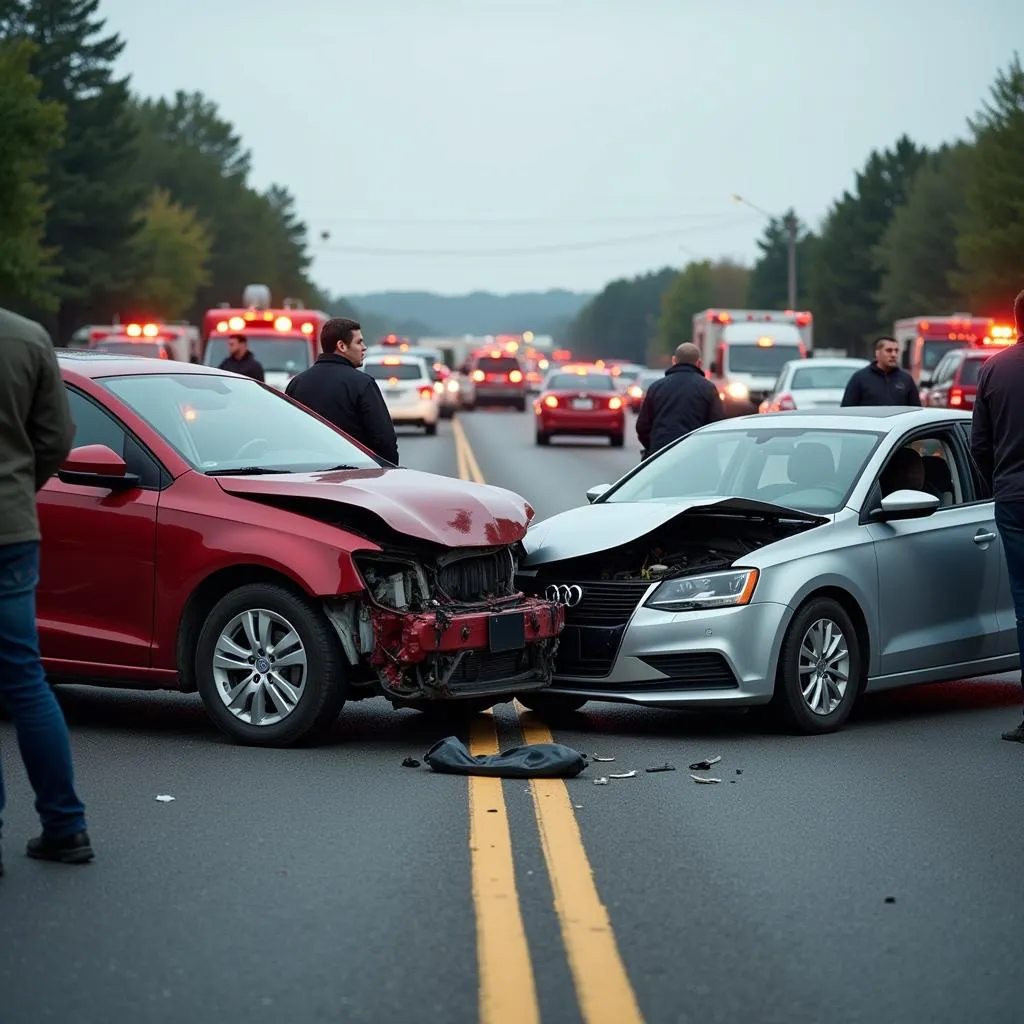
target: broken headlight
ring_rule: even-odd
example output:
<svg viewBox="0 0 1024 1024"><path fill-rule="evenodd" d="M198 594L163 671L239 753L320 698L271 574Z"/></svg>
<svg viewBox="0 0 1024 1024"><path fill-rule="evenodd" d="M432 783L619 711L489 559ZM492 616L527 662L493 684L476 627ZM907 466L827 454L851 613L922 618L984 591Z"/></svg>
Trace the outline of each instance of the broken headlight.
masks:
<svg viewBox="0 0 1024 1024"><path fill-rule="evenodd" d="M758 569L740 569L676 578L662 582L645 603L647 607L672 612L740 606L748 604L755 589L759 574Z"/></svg>
<svg viewBox="0 0 1024 1024"><path fill-rule="evenodd" d="M417 611L423 608L429 599L429 586L423 567L410 560L385 556L358 554L354 559L370 594L376 602L384 607L400 611Z"/></svg>

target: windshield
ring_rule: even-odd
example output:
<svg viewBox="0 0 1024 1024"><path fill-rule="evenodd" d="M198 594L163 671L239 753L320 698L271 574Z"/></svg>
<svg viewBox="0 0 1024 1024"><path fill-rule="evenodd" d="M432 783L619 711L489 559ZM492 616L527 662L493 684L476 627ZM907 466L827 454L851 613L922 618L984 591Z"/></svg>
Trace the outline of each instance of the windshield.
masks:
<svg viewBox="0 0 1024 1024"><path fill-rule="evenodd" d="M792 376L791 390L816 389L841 389L845 387L851 377L860 367L854 365L846 366L812 366L797 368Z"/></svg>
<svg viewBox="0 0 1024 1024"><path fill-rule="evenodd" d="M794 345L777 345L766 347L750 344L729 344L727 352L727 372L769 376L777 376L786 362L799 357L799 350Z"/></svg>
<svg viewBox="0 0 1024 1024"><path fill-rule="evenodd" d="M554 374L548 378L547 386L548 390L587 390L610 391L617 390L613 378L603 374Z"/></svg>
<svg viewBox="0 0 1024 1024"><path fill-rule="evenodd" d="M355 468L379 468L379 463L343 435L272 390L248 378L192 373L129 376L106 378L100 382L162 436L188 463L203 473L259 466L271 471L314 472L345 465Z"/></svg>
<svg viewBox="0 0 1024 1024"><path fill-rule="evenodd" d="M128 355L156 358L169 358L170 355L163 344L150 342L118 341L109 342L105 341L92 346L94 351L104 353Z"/></svg>
<svg viewBox="0 0 1024 1024"><path fill-rule="evenodd" d="M933 371L945 355L952 351L966 347L967 343L963 341L939 340L928 340L923 343L922 350L922 371Z"/></svg>
<svg viewBox="0 0 1024 1024"><path fill-rule="evenodd" d="M623 369L616 375L620 380L631 383L635 381L643 371L639 369L631 369Z"/></svg>
<svg viewBox="0 0 1024 1024"><path fill-rule="evenodd" d="M370 376L377 380L391 380L412 381L424 379L424 369L419 363L409 362L404 362L397 364L373 363L364 363L362 369Z"/></svg>
<svg viewBox="0 0 1024 1024"><path fill-rule="evenodd" d="M986 361L988 357L983 358L969 358L964 360L961 370L959 384L962 386L974 386L977 384L980 371L982 366Z"/></svg>
<svg viewBox="0 0 1024 1024"><path fill-rule="evenodd" d="M261 365L265 372L278 372L297 373L309 367L312 361L312 344L307 338L248 337L248 350ZM229 355L227 338L209 338L207 344L204 359L204 365L219 366Z"/></svg>
<svg viewBox="0 0 1024 1024"><path fill-rule="evenodd" d="M747 430L699 430L647 462L605 498L610 502L653 501L701 497L716 498L737 497L762 501L814 513L832 514L842 508L882 435L868 431L752 427Z"/></svg>

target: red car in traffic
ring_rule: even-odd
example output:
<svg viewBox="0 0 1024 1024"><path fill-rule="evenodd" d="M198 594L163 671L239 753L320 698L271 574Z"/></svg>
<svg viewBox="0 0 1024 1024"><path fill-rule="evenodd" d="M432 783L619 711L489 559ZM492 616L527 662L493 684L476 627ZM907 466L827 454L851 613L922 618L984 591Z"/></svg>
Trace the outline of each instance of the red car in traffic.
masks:
<svg viewBox="0 0 1024 1024"><path fill-rule="evenodd" d="M548 685L565 612L560 604L522 595L514 583L522 541L534 510L511 491L402 468L389 468L355 441L278 392L245 377L194 364L66 350L59 358L76 429L74 449L60 472L38 494L43 542L37 614L45 666L52 680L199 692L212 720L238 743L288 745L333 723L345 702L383 694L394 706L426 709L450 700L475 709Z"/></svg>
<svg viewBox="0 0 1024 1024"><path fill-rule="evenodd" d="M537 445L548 445L552 436L607 436L613 447L623 447L625 432L625 402L612 375L603 371L582 369L571 371L552 371L546 380L543 391L534 403Z"/></svg>
<svg viewBox="0 0 1024 1024"><path fill-rule="evenodd" d="M976 396L978 378L982 365L996 353L993 349L971 348L964 347L947 353L936 366L930 385L922 391L921 398L923 406L973 410Z"/></svg>

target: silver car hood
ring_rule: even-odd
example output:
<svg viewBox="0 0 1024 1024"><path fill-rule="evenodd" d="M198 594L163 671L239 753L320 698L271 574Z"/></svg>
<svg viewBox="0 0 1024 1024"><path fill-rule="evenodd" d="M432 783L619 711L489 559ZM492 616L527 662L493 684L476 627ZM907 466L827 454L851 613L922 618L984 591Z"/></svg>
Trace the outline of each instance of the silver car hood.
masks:
<svg viewBox="0 0 1024 1024"><path fill-rule="evenodd" d="M522 542L527 552L521 566L526 569L547 563L602 552L639 539L678 517L695 512L754 518L768 518L818 525L829 522L829 518L750 499L699 497L655 502L601 502L572 509L540 522L530 528Z"/></svg>

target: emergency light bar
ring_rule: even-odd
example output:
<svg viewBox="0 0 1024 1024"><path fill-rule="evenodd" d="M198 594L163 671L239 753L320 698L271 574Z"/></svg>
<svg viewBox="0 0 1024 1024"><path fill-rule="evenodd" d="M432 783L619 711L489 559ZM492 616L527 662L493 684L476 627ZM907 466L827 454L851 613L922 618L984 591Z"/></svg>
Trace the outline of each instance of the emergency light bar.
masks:
<svg viewBox="0 0 1024 1024"><path fill-rule="evenodd" d="M249 326L264 329L271 328L282 333L292 332L296 327L290 316L276 315L272 310L261 313L250 311L242 315L236 315L217 323L216 328L217 333L242 332ZM306 321L301 324L298 329L303 335L312 335L315 330L314 322Z"/></svg>
<svg viewBox="0 0 1024 1024"><path fill-rule="evenodd" d="M744 319L748 322L769 322L776 321L786 323L794 323L798 326L808 326L812 320L812 314L808 312L796 312L792 310L786 310L780 316L772 313L748 313ZM739 321L728 312L722 311L709 310L706 315L707 320L712 323L727 324Z"/></svg>

